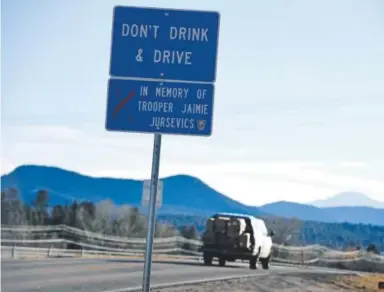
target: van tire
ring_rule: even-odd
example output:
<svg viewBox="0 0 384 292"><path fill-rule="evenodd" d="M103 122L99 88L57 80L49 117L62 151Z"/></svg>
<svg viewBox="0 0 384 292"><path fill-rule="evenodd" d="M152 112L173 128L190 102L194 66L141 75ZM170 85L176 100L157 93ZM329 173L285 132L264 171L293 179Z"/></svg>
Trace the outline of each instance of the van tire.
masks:
<svg viewBox="0 0 384 292"><path fill-rule="evenodd" d="M250 269L254 270L257 269L257 258L258 260L257 256L253 256L250 258L249 265Z"/></svg>
<svg viewBox="0 0 384 292"><path fill-rule="evenodd" d="M213 258L211 254L207 252L204 252L203 255L204 265L212 265L212 262Z"/></svg>
<svg viewBox="0 0 384 292"><path fill-rule="evenodd" d="M249 262L250 268L250 269L254 270L257 269L257 261L261 252L261 246L260 248L259 246L258 251L256 255L251 257Z"/></svg>
<svg viewBox="0 0 384 292"><path fill-rule="evenodd" d="M225 266L226 262L226 259L224 257L220 257L219 260L219 266L223 266L221 267Z"/></svg>
<svg viewBox="0 0 384 292"><path fill-rule="evenodd" d="M261 258L260 260L262 267L264 270L268 270L269 269L270 257L269 255L267 258Z"/></svg>

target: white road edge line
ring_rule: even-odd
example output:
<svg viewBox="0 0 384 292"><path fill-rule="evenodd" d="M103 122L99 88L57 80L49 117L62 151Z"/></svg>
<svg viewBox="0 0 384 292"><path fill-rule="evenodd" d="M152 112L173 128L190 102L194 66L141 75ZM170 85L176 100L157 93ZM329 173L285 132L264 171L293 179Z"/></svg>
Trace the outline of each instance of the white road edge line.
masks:
<svg viewBox="0 0 384 292"><path fill-rule="evenodd" d="M206 279L196 280L192 280L176 282L159 284L155 285L151 285L150 289L160 289L188 285L200 284L212 282L229 280L240 279L244 279L258 277L263 276L267 276L270 274L267 272L263 272L261 273L244 275L232 276L218 277ZM345 270L347 271L339 270L331 270L326 268L324 269L318 268L313 270L309 273L318 273L323 274L321 273L330 274L347 274L345 275L353 274L357 274L356 272ZM101 292L137 292L142 291L142 286L137 286L135 287L131 287L109 290L105 290ZM298 270L293 272L293 274L303 272ZM308 269L303 268L304 271Z"/></svg>
<svg viewBox="0 0 384 292"><path fill-rule="evenodd" d="M234 276L220 277L205 279L199 280L179 281L181 282L166 283L154 285L151 285L150 289L158 289L187 285L200 284L204 283L220 281L239 279L250 278L269 275L267 274L269 273L264 273L260 274ZM111 290L105 290L101 292L133 292L142 291L142 286L138 286L134 287L128 288L123 288Z"/></svg>

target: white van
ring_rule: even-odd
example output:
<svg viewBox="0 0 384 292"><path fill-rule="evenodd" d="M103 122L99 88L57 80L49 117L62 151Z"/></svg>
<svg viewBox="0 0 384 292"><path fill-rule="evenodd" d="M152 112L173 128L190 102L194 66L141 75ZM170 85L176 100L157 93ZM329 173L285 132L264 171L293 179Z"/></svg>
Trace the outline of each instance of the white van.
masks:
<svg viewBox="0 0 384 292"><path fill-rule="evenodd" d="M272 241L273 231L268 231L266 226L263 220L250 215L226 213L218 213L208 218L206 229L203 235L203 245L201 249L203 253L204 263L211 266L213 258L218 258L220 266L224 266L227 261L235 261L238 259L245 260L249 260L250 269L256 269L258 259L264 269L269 269L272 247Z"/></svg>

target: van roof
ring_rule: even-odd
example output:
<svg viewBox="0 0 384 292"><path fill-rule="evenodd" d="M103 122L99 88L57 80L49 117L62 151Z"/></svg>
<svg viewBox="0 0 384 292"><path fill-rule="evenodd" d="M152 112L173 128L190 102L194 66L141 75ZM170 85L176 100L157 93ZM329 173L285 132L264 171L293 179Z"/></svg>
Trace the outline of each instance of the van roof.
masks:
<svg viewBox="0 0 384 292"><path fill-rule="evenodd" d="M213 217L220 217L218 216L228 217L245 218L253 220L255 219L259 219L254 216L246 214L233 213L229 213L223 212L221 213L217 213L212 216Z"/></svg>

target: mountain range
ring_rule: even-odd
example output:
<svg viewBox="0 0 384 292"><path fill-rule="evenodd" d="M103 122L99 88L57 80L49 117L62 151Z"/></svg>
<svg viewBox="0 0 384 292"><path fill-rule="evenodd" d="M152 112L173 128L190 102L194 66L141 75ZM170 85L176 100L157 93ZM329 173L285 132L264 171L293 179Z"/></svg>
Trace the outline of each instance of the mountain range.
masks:
<svg viewBox="0 0 384 292"><path fill-rule="evenodd" d="M216 212L246 213L258 216L275 215L281 217L295 217L299 219L323 222L342 222L384 225L384 209L361 206L321 207L284 201L258 206L248 206L234 200L218 192L197 178L185 175L177 175L163 178L163 206L158 210L158 214L171 214L203 216L208 216ZM1 177L1 191L14 187L19 190L20 198L27 203L32 202L38 190L43 189L49 191L50 205L63 204L74 201L91 201L95 203L108 199L119 205L127 204L141 208L142 180L92 177L56 167L32 165L24 165ZM322 201L315 204L326 206L327 202ZM362 201L366 197L362 194L357 195ZM336 197L340 203L340 196ZM377 202L379 207L383 203Z"/></svg>
<svg viewBox="0 0 384 292"><path fill-rule="evenodd" d="M384 202L377 201L370 198L361 193L357 192L344 192L329 198L312 202L309 204L314 206L323 208L324 207L365 207L380 208L384 208Z"/></svg>

